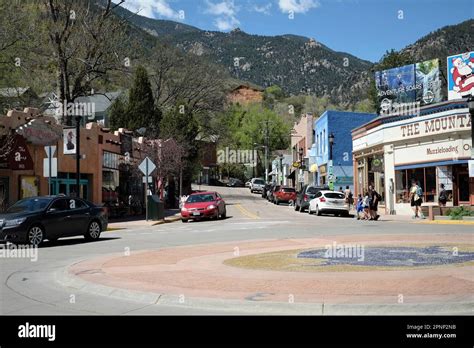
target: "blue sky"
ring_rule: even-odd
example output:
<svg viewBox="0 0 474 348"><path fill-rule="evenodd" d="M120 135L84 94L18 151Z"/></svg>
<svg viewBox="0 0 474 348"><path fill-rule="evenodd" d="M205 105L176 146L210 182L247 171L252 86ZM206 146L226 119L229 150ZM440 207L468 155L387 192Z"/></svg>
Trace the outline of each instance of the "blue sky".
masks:
<svg viewBox="0 0 474 348"><path fill-rule="evenodd" d="M377 62L386 51L392 48L398 50L415 41L428 33L446 25L455 24L474 17L474 0L468 0L126 0L125 7L146 17L179 21L206 30L217 30L225 32L237 27L250 34L267 35L294 34L314 38L334 50L348 52L360 58Z"/></svg>

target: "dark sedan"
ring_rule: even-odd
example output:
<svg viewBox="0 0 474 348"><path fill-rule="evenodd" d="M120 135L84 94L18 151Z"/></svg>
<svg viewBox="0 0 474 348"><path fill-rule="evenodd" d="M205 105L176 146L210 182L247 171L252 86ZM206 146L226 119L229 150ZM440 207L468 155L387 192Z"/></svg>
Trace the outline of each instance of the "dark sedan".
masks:
<svg viewBox="0 0 474 348"><path fill-rule="evenodd" d="M33 245L39 245L46 239L50 241L55 241L59 238L82 235L88 240L97 240L100 236L101 232L107 229L108 220L104 208L97 206L90 202L77 198L61 196L41 196L22 199L9 208L5 214L0 214L0 241L6 241L14 243L27 243Z"/></svg>

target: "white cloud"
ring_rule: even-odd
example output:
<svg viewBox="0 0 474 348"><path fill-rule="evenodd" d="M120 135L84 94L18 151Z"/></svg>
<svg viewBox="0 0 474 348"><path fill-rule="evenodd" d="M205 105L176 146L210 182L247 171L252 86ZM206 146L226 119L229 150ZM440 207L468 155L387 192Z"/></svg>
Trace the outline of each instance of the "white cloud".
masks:
<svg viewBox="0 0 474 348"><path fill-rule="evenodd" d="M318 0L279 0L279 7L282 12L285 13L292 11L295 13L305 13L314 8L316 8L320 6L320 4Z"/></svg>
<svg viewBox="0 0 474 348"><path fill-rule="evenodd" d="M218 17L214 20L214 24L219 30L224 31L232 29L238 26L240 23L236 16L239 10L239 8L235 5L234 0L224 0L216 3L206 0L207 8L204 12Z"/></svg>
<svg viewBox="0 0 474 348"><path fill-rule="evenodd" d="M143 16L151 18L163 17L168 19L179 20L179 12L174 10L168 3L168 0L127 0L122 6L131 11Z"/></svg>
<svg viewBox="0 0 474 348"><path fill-rule="evenodd" d="M260 6L258 5L254 5L252 9L256 12L261 13L266 15L270 15L270 10L272 6L272 3L268 3L268 4Z"/></svg>

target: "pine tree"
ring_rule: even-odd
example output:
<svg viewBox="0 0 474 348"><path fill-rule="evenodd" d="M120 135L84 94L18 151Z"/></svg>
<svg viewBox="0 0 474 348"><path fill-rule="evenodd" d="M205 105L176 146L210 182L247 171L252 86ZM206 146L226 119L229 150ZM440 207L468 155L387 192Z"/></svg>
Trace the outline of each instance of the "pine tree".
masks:
<svg viewBox="0 0 474 348"><path fill-rule="evenodd" d="M126 112L126 105L124 101L119 97L113 102L110 108L109 115L109 127L113 130L117 130L120 128L128 128L128 122Z"/></svg>
<svg viewBox="0 0 474 348"><path fill-rule="evenodd" d="M135 131L143 127L146 127L146 135L149 137L158 137L159 131L159 126L162 114L160 110L156 108L150 83L146 69L140 65L135 72L133 85L130 90L128 104L126 109L127 129Z"/></svg>

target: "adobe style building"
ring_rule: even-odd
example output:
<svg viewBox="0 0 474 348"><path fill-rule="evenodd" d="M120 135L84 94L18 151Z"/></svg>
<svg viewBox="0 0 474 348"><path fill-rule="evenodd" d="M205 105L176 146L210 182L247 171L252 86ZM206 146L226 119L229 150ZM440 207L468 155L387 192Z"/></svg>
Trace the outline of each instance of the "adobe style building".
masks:
<svg viewBox="0 0 474 348"><path fill-rule="evenodd" d="M54 117L41 115L38 109L27 108L23 111L10 110L6 116L0 117L0 128L5 132L17 130L9 154L0 158L0 203L4 206L26 197L51 194L76 195L76 155L64 153L68 151L63 142L64 128L57 124ZM95 123L87 123L80 131L81 153L83 157L80 161L80 196L97 204L103 204L113 207L127 204L131 196L135 202L144 202L144 187L141 173L137 171L137 165L146 157L147 147L145 138L133 138L130 132L124 129L114 132ZM44 146L56 146L56 150L52 157L57 158L57 177L51 178L50 191L48 187L48 178L44 177L44 164L50 166Z"/></svg>

